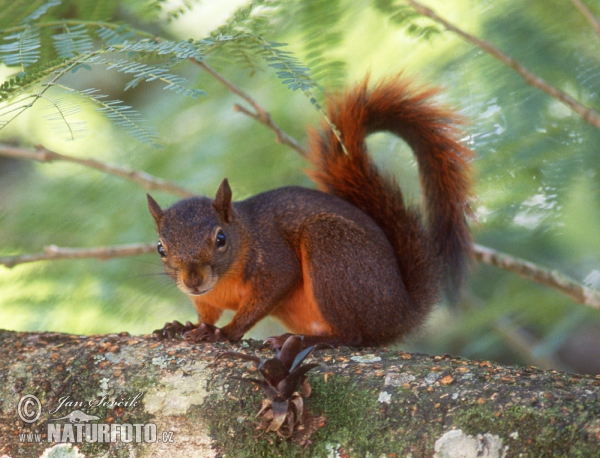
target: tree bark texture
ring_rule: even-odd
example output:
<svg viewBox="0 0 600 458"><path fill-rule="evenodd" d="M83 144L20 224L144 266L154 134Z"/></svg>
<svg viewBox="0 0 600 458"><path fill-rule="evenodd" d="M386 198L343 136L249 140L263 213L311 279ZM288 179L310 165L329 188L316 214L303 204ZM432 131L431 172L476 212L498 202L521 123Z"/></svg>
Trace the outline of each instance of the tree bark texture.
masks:
<svg viewBox="0 0 600 458"><path fill-rule="evenodd" d="M9 457L257 457L280 456L367 457L600 457L600 376L583 376L525 367L509 367L485 361L474 361L446 356L426 356L385 349L331 349L315 351L308 361L320 364L307 375L311 393L304 400L304 416L299 430L288 440L266 430L258 414L263 398L262 390L240 378L262 378L253 363L242 360L216 357L226 351L238 351L270 359L275 353L258 342L195 344L180 340L157 342L149 336L111 335L80 336L54 333L21 333L0 330L0 458Z"/></svg>

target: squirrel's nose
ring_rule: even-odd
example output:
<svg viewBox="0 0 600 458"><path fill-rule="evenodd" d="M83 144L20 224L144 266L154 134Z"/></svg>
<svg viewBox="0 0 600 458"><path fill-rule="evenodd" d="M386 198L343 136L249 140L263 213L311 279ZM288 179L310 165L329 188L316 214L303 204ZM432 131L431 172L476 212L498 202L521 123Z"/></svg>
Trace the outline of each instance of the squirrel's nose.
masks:
<svg viewBox="0 0 600 458"><path fill-rule="evenodd" d="M201 273L194 269L182 272L181 279L183 285L191 290L198 289L204 282L204 277Z"/></svg>

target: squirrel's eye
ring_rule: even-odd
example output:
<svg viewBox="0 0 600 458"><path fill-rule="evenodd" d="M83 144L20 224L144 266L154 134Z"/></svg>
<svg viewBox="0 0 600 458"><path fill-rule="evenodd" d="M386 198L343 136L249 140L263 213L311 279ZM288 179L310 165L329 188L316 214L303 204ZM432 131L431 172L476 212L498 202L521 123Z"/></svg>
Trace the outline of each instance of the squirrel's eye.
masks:
<svg viewBox="0 0 600 458"><path fill-rule="evenodd" d="M157 245L157 250L158 252L162 259L163 258L167 256L167 255L166 251L162 243L162 242L159 241Z"/></svg>
<svg viewBox="0 0 600 458"><path fill-rule="evenodd" d="M222 248L226 246L226 237L224 232L220 229L219 229L216 235L215 242L216 249L217 248Z"/></svg>

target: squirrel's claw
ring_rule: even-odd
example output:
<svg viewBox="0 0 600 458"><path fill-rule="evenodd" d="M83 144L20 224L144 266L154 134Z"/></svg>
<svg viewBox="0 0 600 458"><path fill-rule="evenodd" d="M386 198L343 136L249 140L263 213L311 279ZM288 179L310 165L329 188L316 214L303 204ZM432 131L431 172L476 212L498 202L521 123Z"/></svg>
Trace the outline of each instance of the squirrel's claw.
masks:
<svg viewBox="0 0 600 458"><path fill-rule="evenodd" d="M185 340L188 340L194 343L203 342L214 342L228 340L224 334L221 329L213 325L208 324L203 322L194 329L185 332L182 336Z"/></svg>
<svg viewBox="0 0 600 458"><path fill-rule="evenodd" d="M189 321L184 325L176 320L170 323L169 322L164 325L162 329L155 330L152 334L156 340L160 340L173 339L178 337L183 337L187 333L197 328L198 326L193 324Z"/></svg>

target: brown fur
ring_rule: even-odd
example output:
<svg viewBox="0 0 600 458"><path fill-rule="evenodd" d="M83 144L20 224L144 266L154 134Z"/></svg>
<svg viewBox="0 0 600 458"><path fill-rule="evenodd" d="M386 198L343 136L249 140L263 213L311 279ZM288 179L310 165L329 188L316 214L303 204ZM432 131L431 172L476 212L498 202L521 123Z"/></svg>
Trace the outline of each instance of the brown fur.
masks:
<svg viewBox="0 0 600 458"><path fill-rule="evenodd" d="M268 315L276 316L293 332L309 336L308 342L324 341L361 346L382 344L400 338L419 324L438 297L444 283L460 286L465 263L471 252L471 240L468 228L469 171L470 151L456 141L457 132L451 125L455 116L427 101L436 91L415 91L402 79L388 79L369 90L367 80L352 91L330 100L328 108L330 119L341 134L348 155L328 125L311 133L309 160L316 166L310 174L324 192L294 187L276 189L240 202L231 203L231 191L225 179L214 200L199 197L181 201L164 211L149 196L149 208L156 222L163 249L165 268L184 292L191 295L202 323L214 324L223 309L237 310L230 324L212 334L203 329L202 340L238 339L259 320ZM406 208L399 185L378 171L365 150L365 137L376 131L389 131L405 139L412 148L417 160L423 190L426 218L419 209Z"/></svg>

